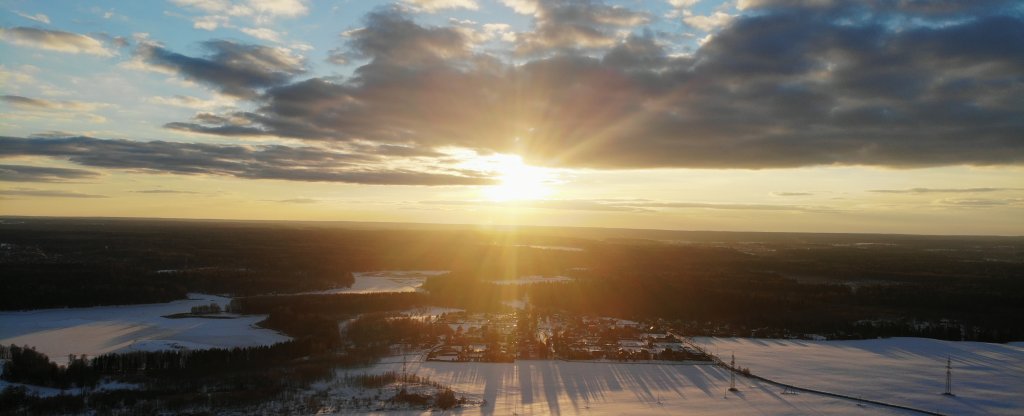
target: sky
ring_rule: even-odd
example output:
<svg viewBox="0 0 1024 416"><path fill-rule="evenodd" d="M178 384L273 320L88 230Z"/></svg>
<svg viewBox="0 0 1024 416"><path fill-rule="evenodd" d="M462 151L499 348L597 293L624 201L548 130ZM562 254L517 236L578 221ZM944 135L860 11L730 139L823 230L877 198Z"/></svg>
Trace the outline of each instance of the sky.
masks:
<svg viewBox="0 0 1024 416"><path fill-rule="evenodd" d="M498 0L310 1L304 0L0 1L0 215L193 218L541 225L696 230L1024 235L1024 2L992 0L549 0Z"/></svg>

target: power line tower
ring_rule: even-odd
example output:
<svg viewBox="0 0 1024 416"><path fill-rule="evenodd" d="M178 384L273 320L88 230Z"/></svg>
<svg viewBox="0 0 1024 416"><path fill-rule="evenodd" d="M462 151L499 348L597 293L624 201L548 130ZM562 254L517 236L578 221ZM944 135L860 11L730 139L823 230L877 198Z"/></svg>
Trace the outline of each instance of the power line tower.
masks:
<svg viewBox="0 0 1024 416"><path fill-rule="evenodd" d="M945 391L942 395L949 396L956 396L952 392L951 388L952 388L951 362L951 358L947 357L946 378L946 384Z"/></svg>
<svg viewBox="0 0 1024 416"><path fill-rule="evenodd" d="M407 379L407 359L406 355L405 344L401 344L402 364L402 376L403 384Z"/></svg>
<svg viewBox="0 0 1024 416"><path fill-rule="evenodd" d="M736 355L732 354L730 365L730 370L731 377L729 391L734 392L739 391L736 387L735 380L736 369L735 362L735 356Z"/></svg>

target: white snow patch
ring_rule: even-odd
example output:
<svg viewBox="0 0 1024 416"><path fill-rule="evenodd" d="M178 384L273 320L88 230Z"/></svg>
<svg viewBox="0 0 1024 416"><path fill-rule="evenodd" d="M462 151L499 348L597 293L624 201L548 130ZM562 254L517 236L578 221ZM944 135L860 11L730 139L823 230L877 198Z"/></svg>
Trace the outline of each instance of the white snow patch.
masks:
<svg viewBox="0 0 1024 416"><path fill-rule="evenodd" d="M192 318L170 319L162 316L189 312L193 306L204 306L214 302L224 307L230 302L229 298L211 295L189 293L189 299L157 304L150 304L80 308L48 309L12 312L0 312L0 345L32 346L60 365L66 365L69 354L96 356L110 352L180 348L199 349L219 347L240 347L272 344L285 341L291 338L270 330L256 327L256 323L264 319L265 315L251 315L230 319L214 319Z"/></svg>

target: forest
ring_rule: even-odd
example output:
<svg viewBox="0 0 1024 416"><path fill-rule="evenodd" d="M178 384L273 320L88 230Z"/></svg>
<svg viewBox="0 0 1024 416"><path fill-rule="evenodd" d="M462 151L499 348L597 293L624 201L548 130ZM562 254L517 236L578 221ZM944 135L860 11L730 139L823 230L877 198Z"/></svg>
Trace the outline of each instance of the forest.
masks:
<svg viewBox="0 0 1024 416"><path fill-rule="evenodd" d="M534 307L545 310L639 319L668 319L699 333L727 335L825 333L837 338L912 335L1006 342L1024 337L1024 238L886 235L686 232L538 227L417 226L397 224L250 222L102 219L33 219L5 220L0 229L0 281L7 290L0 292L0 310L160 302L184 298L189 291L236 296L233 307L237 312L270 315L264 325L298 337L315 334L330 344L331 325L357 311L372 312L427 305L453 306L473 310L500 310L504 302L527 296ZM283 295L350 286L355 272L377 270L450 270L449 274L429 279L419 294L360 296ZM492 282L533 275L569 277L568 281L538 285L496 285Z"/></svg>

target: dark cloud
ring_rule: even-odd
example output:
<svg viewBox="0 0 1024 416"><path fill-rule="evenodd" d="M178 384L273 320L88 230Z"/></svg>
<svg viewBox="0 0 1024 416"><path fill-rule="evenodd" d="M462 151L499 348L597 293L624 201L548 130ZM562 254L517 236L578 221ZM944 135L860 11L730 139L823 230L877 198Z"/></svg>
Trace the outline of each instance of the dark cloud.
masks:
<svg viewBox="0 0 1024 416"><path fill-rule="evenodd" d="M99 173L87 170L62 168L21 165L0 164L0 181L17 182L63 182L87 179L93 179L99 177Z"/></svg>
<svg viewBox="0 0 1024 416"><path fill-rule="evenodd" d="M561 50L603 48L612 47L620 37L619 31L641 25L651 20L651 16L646 13L635 11L624 7L608 5L600 1L551 0L549 1L538 1L533 4L534 25L532 31L517 34L517 53L529 55Z"/></svg>
<svg viewBox="0 0 1024 416"><path fill-rule="evenodd" d="M56 101L13 95L1 95L0 101L9 105L25 109L48 110L57 110L88 111L107 106L104 104L80 102L76 101Z"/></svg>
<svg viewBox="0 0 1024 416"><path fill-rule="evenodd" d="M1006 3L986 2L984 7L949 1L934 7L918 2L841 2L843 7L794 2L762 2L755 13L738 17L689 56L669 56L652 32L636 33L620 42L607 44L602 54L570 51L544 55L512 65L479 51L454 28L423 26L395 11L376 12L367 18L365 28L350 33L349 55L370 60L349 80L314 78L267 88L254 111L203 115L191 121L168 123L169 128L218 135L260 135L345 143L365 142L422 151L445 146L460 146L484 152L518 153L529 163L555 166L609 168L686 167L705 168L769 168L817 165L866 165L904 167L1024 163L1024 23L1019 14L1003 11ZM601 24L624 28L643 21L644 16L596 2L558 1L537 3L534 13L539 38L544 24Z"/></svg>
<svg viewBox="0 0 1024 416"><path fill-rule="evenodd" d="M348 33L351 57L362 59L371 59L375 65L389 64L407 67L414 66L418 67L438 64L450 59L458 59L469 55L468 40L463 33L454 28L442 27L427 27L417 24L395 10L381 10L366 15L364 27Z"/></svg>
<svg viewBox="0 0 1024 416"><path fill-rule="evenodd" d="M12 95L4 95L0 96L0 100L8 104L17 106L28 107L50 108L51 104L47 101L25 97Z"/></svg>
<svg viewBox="0 0 1024 416"><path fill-rule="evenodd" d="M883 189L869 190L869 192L880 193L903 194L916 194L939 193L985 193L990 192L1013 191L1024 189L1024 188L1011 188L989 187L980 187L978 188L921 188L899 189Z"/></svg>
<svg viewBox="0 0 1024 416"><path fill-rule="evenodd" d="M243 44L224 40L210 40L201 44L210 53L204 57L192 57L170 51L155 43L145 42L139 45L135 52L135 56L147 64L160 69L174 72L187 79L211 86L226 94L241 97L254 98L259 90L287 83L295 76L305 72L303 61L286 50L267 46Z"/></svg>
<svg viewBox="0 0 1024 416"><path fill-rule="evenodd" d="M63 138L75 136L76 134L70 132L64 131L55 130L46 131L35 133L29 135L30 138Z"/></svg>
<svg viewBox="0 0 1024 416"><path fill-rule="evenodd" d="M0 190L0 197L43 197L66 198L83 198L87 199L98 198L109 198L105 195L89 194L72 191L51 190L47 190L28 188L17 188L13 189L6 189Z"/></svg>
<svg viewBox="0 0 1024 416"><path fill-rule="evenodd" d="M143 142L127 140L106 140L87 137L75 137L40 139L0 137L0 157L25 156L45 156L65 159L84 166L128 170L151 173L196 174L219 175L253 179L270 179L315 182L333 182L384 185L485 185L494 183L494 179L487 177L484 173L448 170L426 171L382 166L383 160L373 155L357 154L324 148L271 145L251 146L221 145L159 141Z"/></svg>
<svg viewBox="0 0 1024 416"><path fill-rule="evenodd" d="M642 35L633 35L609 50L603 58L603 63L614 68L649 70L663 68L668 61L663 48L659 45L651 32L647 32Z"/></svg>

